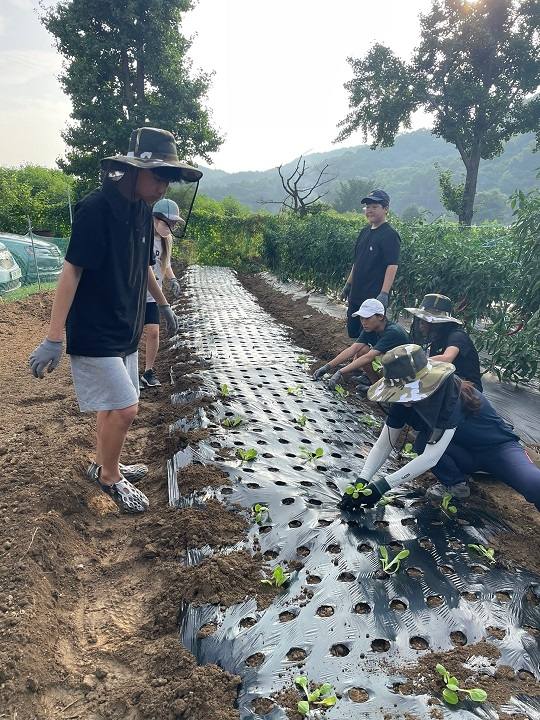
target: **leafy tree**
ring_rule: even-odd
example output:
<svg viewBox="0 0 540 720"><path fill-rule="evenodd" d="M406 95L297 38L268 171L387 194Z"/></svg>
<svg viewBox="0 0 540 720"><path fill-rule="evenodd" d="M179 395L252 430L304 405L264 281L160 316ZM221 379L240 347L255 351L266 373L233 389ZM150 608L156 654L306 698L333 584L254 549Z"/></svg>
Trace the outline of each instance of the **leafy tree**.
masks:
<svg viewBox="0 0 540 720"><path fill-rule="evenodd" d="M130 133L135 128L147 125L165 128L176 136L181 155L186 158L198 156L208 159L208 154L218 148L222 140L211 125L209 115L202 103L211 77L203 73L194 73L187 55L191 43L179 31L182 15L193 7L193 0L124 0L118 3L107 0L63 0L42 14L42 23L54 37L57 48L65 60L61 82L64 90L72 100L72 122L64 132L63 137L69 148L65 159L59 160L59 166L68 173L84 179L85 190L97 182L100 158L126 151Z"/></svg>
<svg viewBox="0 0 540 720"><path fill-rule="evenodd" d="M407 207L400 215L402 221L405 222L412 223L423 222L428 212L413 204Z"/></svg>
<svg viewBox="0 0 540 720"><path fill-rule="evenodd" d="M374 189L374 183L370 180L366 178L353 178L339 184L332 203L333 207L339 212L359 212L361 209L361 199Z"/></svg>
<svg viewBox="0 0 540 720"><path fill-rule="evenodd" d="M460 222L469 225L472 219L480 159L494 158L502 152L504 142L514 135L535 130L540 145L540 95L536 94L540 81L540 4L535 0L433 0L431 10L421 17L421 41L409 63L403 62L386 46L375 44L362 59L348 58L355 77L344 86L349 91L351 111L341 123L337 140L343 140L360 128L365 138L371 134L373 147L391 147L400 127L410 127L411 113L422 108L434 117L433 133L457 147L466 172L459 217Z"/></svg>

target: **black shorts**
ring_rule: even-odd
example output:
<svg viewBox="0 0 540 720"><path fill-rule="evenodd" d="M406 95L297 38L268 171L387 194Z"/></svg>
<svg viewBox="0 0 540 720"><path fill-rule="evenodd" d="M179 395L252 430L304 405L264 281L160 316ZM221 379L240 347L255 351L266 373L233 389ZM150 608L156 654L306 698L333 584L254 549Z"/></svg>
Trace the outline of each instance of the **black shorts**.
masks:
<svg viewBox="0 0 540 720"><path fill-rule="evenodd" d="M158 306L156 302L147 302L146 305L145 312L144 325L154 324L159 325L159 310Z"/></svg>

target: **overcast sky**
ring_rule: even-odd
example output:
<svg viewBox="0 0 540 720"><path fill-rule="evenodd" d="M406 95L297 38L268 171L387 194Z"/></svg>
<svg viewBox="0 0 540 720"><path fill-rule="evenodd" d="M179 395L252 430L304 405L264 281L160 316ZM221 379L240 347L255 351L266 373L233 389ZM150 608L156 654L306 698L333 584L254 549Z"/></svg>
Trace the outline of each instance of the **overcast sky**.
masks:
<svg viewBox="0 0 540 720"><path fill-rule="evenodd" d="M191 54L194 66L215 73L207 102L215 124L225 137L225 142L213 157L214 167L230 171L249 169L260 170L275 166L302 153L332 149L337 124L348 112L347 94L342 84L352 77L346 56L362 56L375 41L387 44L402 58L408 58L418 39L418 14L430 8L431 0L379 0L376 4L361 0L274 0L200 0L196 9L184 16L183 33L195 36ZM0 0L0 165L15 165L29 162L52 166L64 150L60 134L68 119L71 102L62 94L57 78L61 68L61 59L53 47L52 39L40 24L37 12L38 0ZM417 116L413 127L428 126L428 118ZM346 141L348 146L363 142L359 134Z"/></svg>

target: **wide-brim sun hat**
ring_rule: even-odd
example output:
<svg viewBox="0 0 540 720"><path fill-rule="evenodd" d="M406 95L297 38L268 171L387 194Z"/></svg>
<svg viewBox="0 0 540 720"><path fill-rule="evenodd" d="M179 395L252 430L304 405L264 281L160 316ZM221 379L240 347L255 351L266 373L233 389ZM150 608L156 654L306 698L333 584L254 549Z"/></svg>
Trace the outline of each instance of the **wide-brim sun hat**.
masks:
<svg viewBox="0 0 540 720"><path fill-rule="evenodd" d="M453 322L462 325L462 321L452 316L452 303L449 297L439 294L434 293L425 295L419 307L417 308L405 308L406 311L419 318L433 324Z"/></svg>
<svg viewBox="0 0 540 720"><path fill-rule="evenodd" d="M415 344L405 344L392 349L382 356L383 377L369 388L367 395L368 399L374 402L401 403L413 403L430 397L455 370L454 365L450 363L430 360L420 346Z"/></svg>
<svg viewBox="0 0 540 720"><path fill-rule="evenodd" d="M202 176L202 172L185 162L178 160L176 144L174 137L171 133L165 130L151 127L143 127L132 131L127 154L108 157L101 160L101 164L109 164L128 165L140 169L156 170L161 169L167 169L170 181L198 182Z"/></svg>

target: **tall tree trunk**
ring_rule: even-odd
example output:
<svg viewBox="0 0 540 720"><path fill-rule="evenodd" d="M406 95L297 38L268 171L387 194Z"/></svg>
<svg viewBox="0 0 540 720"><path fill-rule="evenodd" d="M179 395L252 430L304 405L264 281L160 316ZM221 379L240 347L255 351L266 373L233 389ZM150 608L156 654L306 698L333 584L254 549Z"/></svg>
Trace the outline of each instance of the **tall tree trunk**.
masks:
<svg viewBox="0 0 540 720"><path fill-rule="evenodd" d="M480 158L480 151L477 147L473 151L465 164L466 168L466 176L463 194L463 198L461 211L459 215L459 223L465 225L470 226L472 221L476 191Z"/></svg>

